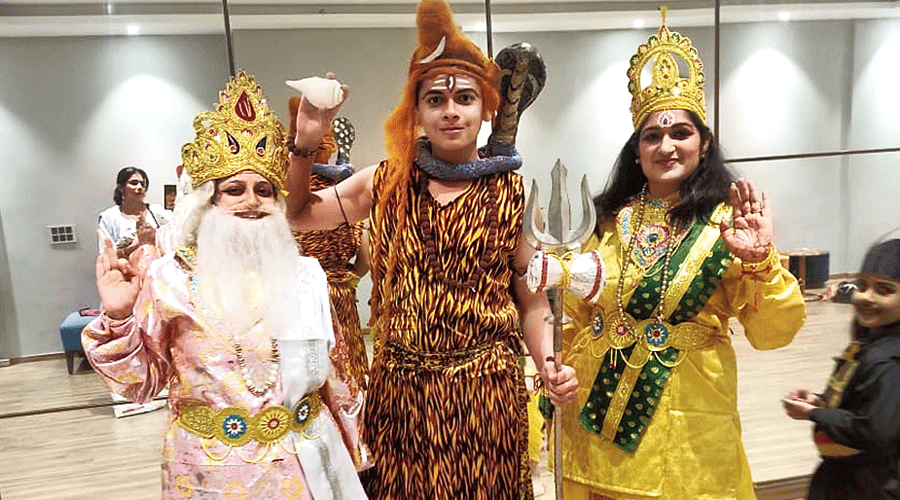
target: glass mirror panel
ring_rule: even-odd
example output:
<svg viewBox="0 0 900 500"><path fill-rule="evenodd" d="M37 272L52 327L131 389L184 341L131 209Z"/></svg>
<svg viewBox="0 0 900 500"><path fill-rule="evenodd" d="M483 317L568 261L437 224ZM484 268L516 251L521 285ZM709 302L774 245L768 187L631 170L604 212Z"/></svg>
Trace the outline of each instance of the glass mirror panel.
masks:
<svg viewBox="0 0 900 500"><path fill-rule="evenodd" d="M877 4L856 2L843 4L815 2L797 4L729 2L722 7L721 28L720 134L731 156L737 158L895 147L900 143L900 137L889 116L899 105L897 94L888 82L897 77L896 53L900 46L900 20L896 11Z"/></svg>
<svg viewBox="0 0 900 500"><path fill-rule="evenodd" d="M852 102L852 117L850 121L848 137L848 148L854 150L888 148L897 148L900 144L900 127L897 127L897 116L900 111L900 94L897 90L896 82L900 81L900 66L897 62L900 57L900 14L894 12L894 18L866 19L855 20L853 28L853 62L852 79L853 83Z"/></svg>
<svg viewBox="0 0 900 500"><path fill-rule="evenodd" d="M60 326L71 312L99 307L94 265L98 249L97 214L113 205L117 171L129 164L145 169L150 181L144 202L164 206L164 185L174 185L181 145L193 138L192 117L218 100L217 94L229 72L221 2L202 0L190 4L114 2L16 2L0 4L0 67L5 68L0 83L0 278L0 357L18 364L0 369L0 414L41 411L110 402L109 393L98 383L80 383L95 376L79 357L73 360L74 375L68 375ZM74 241L52 241L61 226ZM30 378L23 373L41 365Z"/></svg>
<svg viewBox="0 0 900 500"><path fill-rule="evenodd" d="M830 254L830 273L852 272L858 264L849 254L846 244L848 236L847 190L846 179L849 157L826 157L789 160L737 163L731 165L738 175L753 180L759 188L768 191L773 209L774 235L776 248L780 251L787 252L803 249L825 250Z"/></svg>
<svg viewBox="0 0 900 500"><path fill-rule="evenodd" d="M848 245L851 269L858 269L869 246L884 238L900 238L900 185L897 167L900 163L900 151L890 153L857 155L852 156L848 164L848 177L847 211L849 214Z"/></svg>
<svg viewBox="0 0 900 500"><path fill-rule="evenodd" d="M80 356L73 356L71 375L62 352L78 345L77 327L61 336L61 322L78 309L99 307L94 268L98 248L97 215L112 205L117 171L129 164L145 169L150 181L144 202L164 206L165 184L174 186L181 145L193 138L192 118L212 105L229 72L222 2L202 0L187 3L16 1L0 3L0 67L4 68L0 84L0 350L0 376L0 463L0 494L5 499L159 498L159 459L168 412L164 410L115 419L110 393ZM70 227L74 242L53 243L51 227Z"/></svg>

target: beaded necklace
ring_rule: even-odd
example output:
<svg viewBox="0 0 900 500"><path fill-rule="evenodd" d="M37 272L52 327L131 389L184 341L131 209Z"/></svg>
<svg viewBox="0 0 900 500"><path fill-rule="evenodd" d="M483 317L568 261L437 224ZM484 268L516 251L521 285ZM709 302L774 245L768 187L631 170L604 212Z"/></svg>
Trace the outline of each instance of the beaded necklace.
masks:
<svg viewBox="0 0 900 500"><path fill-rule="evenodd" d="M245 359L243 346L236 340L236 336L231 334L231 343L234 348L242 379L250 393L258 397L264 396L275 386L278 380L280 356L277 343L274 338L270 338L271 348L268 362L266 383L260 388L256 385ZM196 299L199 295L196 275L192 272L189 280L191 293L193 297L192 301L204 318L208 319L218 331L228 332L212 312L206 310ZM247 330L252 330L262 323L261 319Z"/></svg>
<svg viewBox="0 0 900 500"><path fill-rule="evenodd" d="M238 363L241 369L241 375L247 389L255 396L260 397L268 393L274 387L278 380L280 356L276 340L271 337L271 348L269 361L271 365L267 368L268 376L265 384L262 388L258 388L252 380L251 374L246 364L243 354L243 348L241 344L236 341L233 342Z"/></svg>
<svg viewBox="0 0 900 500"><path fill-rule="evenodd" d="M643 222L647 195L647 186L646 183L640 194L639 201L639 212L635 227L631 233L626 251L622 258L619 281L617 285L616 302L620 322L616 329L618 335L629 335L636 340L640 338L627 321L622 297L624 288L625 277L636 241ZM669 271L670 259L677 245L673 244L676 239L673 232L672 236L667 240L662 271L662 279L660 291L660 298L656 308L656 322L648 325L643 333L646 338L659 338L668 336L668 329L663 323L663 305L669 282Z"/></svg>
<svg viewBox="0 0 900 500"><path fill-rule="evenodd" d="M473 273L464 281L449 278L438 261L438 257L426 206L425 197L429 195L428 188L428 175L424 173L420 176L419 189L420 196L418 204L419 218L419 227L423 243L425 247L426 259L434 274L440 282L453 287L462 288L468 288L474 291L476 286L485 273L485 268L490 265L489 257L495 249L499 224L499 208L496 182L489 182L488 212L487 221L489 226L484 249Z"/></svg>

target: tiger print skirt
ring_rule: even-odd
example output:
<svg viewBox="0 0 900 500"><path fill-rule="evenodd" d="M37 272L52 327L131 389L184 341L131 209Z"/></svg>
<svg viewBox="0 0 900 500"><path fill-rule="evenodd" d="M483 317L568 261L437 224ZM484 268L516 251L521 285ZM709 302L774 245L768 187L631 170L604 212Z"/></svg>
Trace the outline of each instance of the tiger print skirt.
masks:
<svg viewBox="0 0 900 500"><path fill-rule="evenodd" d="M377 500L531 500L533 496L527 449L527 398L523 372L514 349L502 342L495 342L461 353L424 354L408 351L394 343L388 343L372 367L364 430L365 440L374 457L375 467L364 476L364 485L370 498Z"/></svg>

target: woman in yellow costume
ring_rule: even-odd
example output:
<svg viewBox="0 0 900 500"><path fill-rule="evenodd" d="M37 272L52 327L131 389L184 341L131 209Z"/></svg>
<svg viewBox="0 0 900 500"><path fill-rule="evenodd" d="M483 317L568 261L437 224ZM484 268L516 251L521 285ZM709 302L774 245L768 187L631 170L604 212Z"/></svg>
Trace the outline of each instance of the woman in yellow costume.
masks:
<svg viewBox="0 0 900 500"><path fill-rule="evenodd" d="M344 223L332 230L294 231L295 239L305 255L317 259L327 274L330 298L334 309L334 320L340 325L347 353L336 352L340 355L345 355L349 358L344 361L352 380L357 381L365 390L368 376L368 358L358 313L356 289L361 277L368 273L368 236L364 230L366 221L353 224ZM315 153L310 180L310 189L314 191L329 188L353 174L353 167L349 162L349 145L345 139L341 145L346 150L339 152L336 164L328 163L338 148L333 126L322 139ZM296 96L289 99L289 142L296 136L296 119L301 98ZM352 133L351 129L346 129L348 121L335 121L345 126L344 133Z"/></svg>
<svg viewBox="0 0 900 500"><path fill-rule="evenodd" d="M605 190L594 199L599 217L595 233L582 247L583 253L562 264L546 254L535 254L528 273L531 287L541 289L561 279L571 292L565 303L566 314L574 320L564 333L565 363L574 367L580 384L574 403L562 409L564 490L566 500L701 499L754 499L755 495L748 464L741 442L737 400L736 362L727 320L735 316L743 326L747 339L756 349L774 349L789 344L805 320L805 306L796 281L780 264L772 242L772 216L768 195L742 179L736 181L725 167L721 150L705 123L702 63L689 39L667 29L663 11L663 26L633 55L628 73L634 132L621 151ZM641 70L652 61L652 83L642 86ZM676 57L689 69L686 77L680 76Z"/></svg>

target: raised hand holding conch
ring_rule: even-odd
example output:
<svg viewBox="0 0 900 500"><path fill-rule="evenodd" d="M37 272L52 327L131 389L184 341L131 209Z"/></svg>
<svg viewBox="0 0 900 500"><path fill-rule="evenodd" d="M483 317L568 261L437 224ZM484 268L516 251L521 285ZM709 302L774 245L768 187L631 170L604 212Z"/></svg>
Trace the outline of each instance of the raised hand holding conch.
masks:
<svg viewBox="0 0 900 500"><path fill-rule="evenodd" d="M349 87L340 83L336 78L334 74L329 72L325 78L317 77L310 77L299 80L287 80L286 84L301 93L302 99L297 113L296 124L297 136L293 139L296 147L306 151L315 151L321 139L328 130L342 104L347 98L349 91Z"/></svg>

